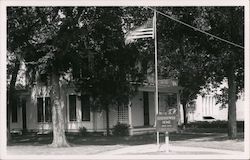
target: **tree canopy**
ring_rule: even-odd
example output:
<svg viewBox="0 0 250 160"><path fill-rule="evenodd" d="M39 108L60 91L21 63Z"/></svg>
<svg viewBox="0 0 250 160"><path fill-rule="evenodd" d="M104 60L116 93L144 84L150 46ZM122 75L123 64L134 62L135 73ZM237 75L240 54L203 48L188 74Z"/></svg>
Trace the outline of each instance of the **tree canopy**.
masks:
<svg viewBox="0 0 250 160"><path fill-rule="evenodd" d="M7 11L8 21L7 19L8 33L7 37L8 45L8 53L16 55L16 70L18 71L20 60L25 61L31 81L39 79L52 86L52 103L55 108L60 108L52 112L60 119L63 105L59 103L60 97L60 87L59 82L62 75L71 74L71 81L81 93L90 95L94 98L95 106L106 110L107 116L109 106L115 103L120 105L128 103L128 100L136 90L136 86L130 82L141 82L145 80L149 71L153 72L154 61L153 57L153 40L149 39L138 40L135 44L124 45L124 34L133 28L140 25L154 14L148 7L8 7ZM229 103L230 113L236 112L235 107L236 95L244 90L244 57L243 50L236 47L203 34L163 16L158 14L157 19L157 28L159 59L159 77L164 78L177 78L180 85L184 87L182 94L182 103L185 104L194 99L201 89L209 83L217 85L226 77L228 81L228 96L225 101ZM157 10L174 18L240 45L244 45L244 8L240 7L156 7ZM9 71L16 76L17 72L13 72L13 65L9 65ZM59 121L53 121L53 124L62 125ZM235 121L235 113L233 118L230 122Z"/></svg>
<svg viewBox="0 0 250 160"><path fill-rule="evenodd" d="M228 81L228 89L223 89L222 95L217 96L219 101L220 102L228 104L229 124L229 135L232 139L236 137L236 107L235 103L237 99L237 95L244 90L244 49L238 47L197 31L167 18L159 16L158 20L159 32L159 49L162 55L161 61L164 68L161 73L165 76L172 76L171 72L178 78L181 86L184 87L182 94L182 102L184 105L189 101L193 100L202 88L209 88L208 84L212 84L216 87L223 83L225 79ZM171 16L176 19L209 33L233 43L244 46L244 7L238 7L173 7L168 9L164 8L159 9L164 13Z"/></svg>

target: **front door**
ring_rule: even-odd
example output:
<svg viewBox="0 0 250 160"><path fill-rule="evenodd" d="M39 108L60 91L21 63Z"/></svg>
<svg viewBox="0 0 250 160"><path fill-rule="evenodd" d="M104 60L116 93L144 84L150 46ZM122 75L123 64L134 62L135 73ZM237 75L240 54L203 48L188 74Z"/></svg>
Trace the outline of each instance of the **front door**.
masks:
<svg viewBox="0 0 250 160"><path fill-rule="evenodd" d="M148 92L143 92L143 101L144 115L144 126L148 126L149 124L149 99Z"/></svg>
<svg viewBox="0 0 250 160"><path fill-rule="evenodd" d="M22 111L22 118L23 126L23 130L26 130L27 129L26 122L26 99L24 98L23 97L21 101Z"/></svg>

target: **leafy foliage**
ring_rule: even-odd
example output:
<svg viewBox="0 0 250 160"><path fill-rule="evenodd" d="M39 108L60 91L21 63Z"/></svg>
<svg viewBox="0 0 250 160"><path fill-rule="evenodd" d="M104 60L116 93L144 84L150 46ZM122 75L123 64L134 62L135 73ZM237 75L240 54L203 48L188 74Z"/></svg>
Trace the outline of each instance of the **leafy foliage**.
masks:
<svg viewBox="0 0 250 160"><path fill-rule="evenodd" d="M228 126L228 125L227 121L222 121L219 120L215 121L199 121L187 123L189 124L185 127L192 128L227 128ZM240 128L244 128L244 121L237 121L237 126Z"/></svg>
<svg viewBox="0 0 250 160"><path fill-rule="evenodd" d="M125 136L129 135L129 126L126 124L118 123L118 124L114 126L113 130L112 134L113 132L113 135L118 136Z"/></svg>
<svg viewBox="0 0 250 160"><path fill-rule="evenodd" d="M106 109L114 104L127 104L129 99L136 90L136 85L133 85L129 82L143 82L146 78L147 74L152 73L154 64L153 57L153 40L138 40L136 43L125 46L124 41L124 34L129 30L140 25L152 16L152 12L147 8L143 7L8 7L7 11L8 19L7 23L8 29L8 53L15 54L15 59L25 61L28 68L27 73L31 82L39 79L42 81L49 82L49 77L53 74L59 75L72 74L71 80L81 93L92 95L94 102L94 107L99 108ZM173 21L165 17L158 15L157 28L160 78L179 78L179 85L184 87L181 99L182 103L186 104L195 98L202 88L206 88L209 82L217 86L227 77L236 89L228 90L229 95L236 96L244 90L244 57L243 50L214 39ZM241 7L157 7L160 11L187 23L241 45L244 45L244 9ZM8 68L11 72L11 62Z"/></svg>
<svg viewBox="0 0 250 160"><path fill-rule="evenodd" d="M79 128L79 132L81 136L87 136L88 134L88 133L87 129L83 126L84 127Z"/></svg>

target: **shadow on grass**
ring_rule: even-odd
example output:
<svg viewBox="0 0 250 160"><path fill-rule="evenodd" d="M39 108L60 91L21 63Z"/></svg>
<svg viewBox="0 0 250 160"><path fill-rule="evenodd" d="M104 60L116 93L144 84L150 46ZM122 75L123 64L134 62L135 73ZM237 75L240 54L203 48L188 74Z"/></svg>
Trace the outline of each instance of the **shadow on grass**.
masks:
<svg viewBox="0 0 250 160"><path fill-rule="evenodd" d="M140 135L121 137L111 136L89 135L85 136L67 133L66 136L68 141L72 146L85 145L139 145L156 143L156 134L152 134ZM28 134L20 135L12 135L12 139L8 146L28 145L37 146L51 144L53 138L52 134L42 135L38 135L34 133L26 133ZM197 133L185 132L183 133L170 133L169 138L170 136L170 141L184 141L188 140L197 139L197 138L206 141L221 141L228 140L227 134L223 133ZM244 140L243 133L240 133L239 136L238 140L242 141ZM160 141L164 143L164 134L160 134Z"/></svg>

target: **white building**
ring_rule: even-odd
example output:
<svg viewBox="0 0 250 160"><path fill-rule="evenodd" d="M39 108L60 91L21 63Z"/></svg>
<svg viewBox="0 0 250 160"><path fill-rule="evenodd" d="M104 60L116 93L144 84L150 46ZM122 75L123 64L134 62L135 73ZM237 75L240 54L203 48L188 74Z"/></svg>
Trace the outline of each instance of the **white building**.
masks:
<svg viewBox="0 0 250 160"><path fill-rule="evenodd" d="M216 100L217 102L215 94L216 93L221 93L221 88L227 87L227 83L225 79L221 86L215 89L210 88L214 91L212 92L205 92L207 93L203 96L199 95L197 97L190 106L187 111L188 119L189 122L200 121L205 121L222 120L227 121L228 119L228 106L222 107L222 104L218 103L217 105ZM242 94L236 103L236 115L237 121L244 121L244 94ZM182 107L181 108L181 112L183 112ZM183 121L183 116L182 119Z"/></svg>
<svg viewBox="0 0 250 160"><path fill-rule="evenodd" d="M33 131L41 133L52 130L52 123L51 106L49 92L50 88L42 85L37 84L30 90L21 90L17 91L19 96L17 105L12 108L10 127L12 131L17 131L24 130ZM155 130L154 126L155 122L155 104L154 99L155 86L148 84L138 88L137 94L131 99L131 104L124 106L111 106L109 114L109 127L111 128L119 122L127 124L130 126L130 135L156 131ZM62 87L61 95L62 95L61 101L65 104L63 112L65 119L65 129L69 132L77 132L81 127L85 127L90 132L105 132L106 128L106 115L104 110L93 110L90 104L90 97L87 95L83 95L75 92L74 88L66 87ZM159 112L163 112L168 108L177 107L179 110L180 102L180 95L179 95L181 88L176 80L162 80L159 84Z"/></svg>

